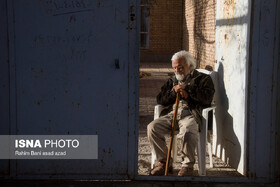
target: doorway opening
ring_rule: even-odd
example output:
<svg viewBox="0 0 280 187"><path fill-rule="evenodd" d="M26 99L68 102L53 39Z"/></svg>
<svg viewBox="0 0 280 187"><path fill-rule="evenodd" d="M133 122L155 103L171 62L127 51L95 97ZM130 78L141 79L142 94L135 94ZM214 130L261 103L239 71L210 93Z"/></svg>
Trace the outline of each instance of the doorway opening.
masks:
<svg viewBox="0 0 280 187"><path fill-rule="evenodd" d="M150 144L147 138L147 125L154 119L154 107L156 104L156 96L160 91L161 87L173 73L170 59L175 52L182 50L186 50L190 52L197 61L197 68L205 69L206 68L214 69L215 47L215 14L216 0L208 1L206 5L201 1L196 2L179 0L174 1L158 0L142 0L141 5L149 12L141 15L141 31L145 25L145 35L150 37L141 37L141 45L145 43L145 47L140 47L139 102L138 159L138 175L143 176L148 176L151 169L151 149ZM206 161L207 177L246 177L238 172L235 168L226 163L220 158L213 155L213 168L209 168L209 156L207 155ZM176 176L181 167L181 159L179 151L177 159L173 167L173 171L172 176ZM196 156L196 162L194 169L193 176L198 176L198 165ZM213 21L213 25L206 25L209 19ZM167 144L170 136L166 135ZM146 16L144 20L142 16ZM206 26L209 30L205 30Z"/></svg>

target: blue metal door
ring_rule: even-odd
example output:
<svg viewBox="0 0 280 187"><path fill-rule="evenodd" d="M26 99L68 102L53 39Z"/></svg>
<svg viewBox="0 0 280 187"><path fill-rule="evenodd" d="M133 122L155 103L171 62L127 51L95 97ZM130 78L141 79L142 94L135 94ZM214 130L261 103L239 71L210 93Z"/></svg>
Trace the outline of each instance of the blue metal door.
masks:
<svg viewBox="0 0 280 187"><path fill-rule="evenodd" d="M98 135L98 159L86 160L17 160L11 163L11 175L20 178L66 178L125 179L134 174L135 145L136 139L134 132L136 128L135 111L135 82L137 62L137 48L135 43L136 33L134 16L135 6L134 1L128 1L106 0L102 1L93 0L43 0L39 1L31 0L25 1L8 1L9 50L10 66L10 124L11 134L28 135Z"/></svg>

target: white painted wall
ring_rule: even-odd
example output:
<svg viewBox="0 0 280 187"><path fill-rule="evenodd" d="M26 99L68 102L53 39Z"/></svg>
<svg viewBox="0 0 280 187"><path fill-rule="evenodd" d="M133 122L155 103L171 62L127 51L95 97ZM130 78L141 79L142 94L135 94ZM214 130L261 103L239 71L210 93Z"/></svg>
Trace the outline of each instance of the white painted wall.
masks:
<svg viewBox="0 0 280 187"><path fill-rule="evenodd" d="M227 163L238 170L242 174L246 174L246 137L247 131L246 120L247 86L249 46L249 34L251 8L250 2L242 0L217 0L216 25L216 39L215 58L217 62L214 69L218 72L218 77L219 85L216 89L216 98L217 108L215 114L215 123L213 129L213 152Z"/></svg>

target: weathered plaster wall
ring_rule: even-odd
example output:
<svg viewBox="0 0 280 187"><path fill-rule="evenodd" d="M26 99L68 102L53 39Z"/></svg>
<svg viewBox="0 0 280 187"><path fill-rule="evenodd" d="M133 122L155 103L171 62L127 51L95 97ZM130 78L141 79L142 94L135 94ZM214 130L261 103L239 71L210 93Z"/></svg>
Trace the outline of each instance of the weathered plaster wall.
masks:
<svg viewBox="0 0 280 187"><path fill-rule="evenodd" d="M216 126L214 129L214 154L222 158L227 163L237 169L240 173L245 174L246 170L246 135L247 131L246 120L246 110L247 70L249 47L249 39L248 35L250 26L250 17L251 9L249 1L237 0L222 0L217 2L216 27L216 37L215 58L217 61L215 68L219 76L219 86L217 92Z"/></svg>

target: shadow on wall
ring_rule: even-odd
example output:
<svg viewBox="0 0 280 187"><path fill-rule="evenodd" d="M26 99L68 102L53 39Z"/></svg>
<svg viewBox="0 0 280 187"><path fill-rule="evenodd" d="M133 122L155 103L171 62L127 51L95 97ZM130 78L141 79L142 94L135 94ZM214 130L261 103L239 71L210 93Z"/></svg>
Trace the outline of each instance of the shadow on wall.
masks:
<svg viewBox="0 0 280 187"><path fill-rule="evenodd" d="M223 159L227 164L236 169L237 169L241 158L241 146L239 141L234 131L233 122L234 118L230 115L228 111L229 107L229 102L226 91L224 83L224 67L222 62L220 62L217 70L219 83L216 89L215 99L217 106L215 113L216 127L216 146L214 143L214 152L213 154Z"/></svg>

